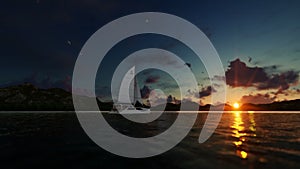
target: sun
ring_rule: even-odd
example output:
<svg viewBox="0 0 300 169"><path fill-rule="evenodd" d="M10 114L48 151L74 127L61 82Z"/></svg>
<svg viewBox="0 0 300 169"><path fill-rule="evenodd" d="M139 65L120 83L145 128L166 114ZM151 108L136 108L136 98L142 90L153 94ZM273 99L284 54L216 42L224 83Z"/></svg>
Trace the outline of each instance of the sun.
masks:
<svg viewBox="0 0 300 169"><path fill-rule="evenodd" d="M239 103L235 102L233 105L234 108L237 109L240 107Z"/></svg>

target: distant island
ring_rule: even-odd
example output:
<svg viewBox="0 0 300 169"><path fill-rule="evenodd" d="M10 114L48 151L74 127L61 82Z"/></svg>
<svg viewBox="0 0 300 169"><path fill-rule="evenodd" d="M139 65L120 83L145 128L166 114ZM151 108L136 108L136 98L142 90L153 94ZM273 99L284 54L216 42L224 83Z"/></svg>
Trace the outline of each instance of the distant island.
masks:
<svg viewBox="0 0 300 169"><path fill-rule="evenodd" d="M59 88L55 88L45 89L38 88L33 85L29 83L25 83L19 85L0 88L0 111L73 111L74 109L72 99L72 94L69 92ZM295 100L285 101L279 102L275 102L268 104L255 104L247 103L242 105L238 110L248 111L300 111L300 99ZM212 108L215 110L222 110L223 106L225 111L230 111L237 110L231 106L227 104L223 105L209 105L199 106L199 111L206 111ZM111 111L113 104L112 102L102 102L97 99L98 105L102 111ZM180 110L180 104L167 103L165 110L170 111L176 111ZM161 106L159 105L151 108L151 110L161 110ZM189 102L185 104L198 104L193 102Z"/></svg>

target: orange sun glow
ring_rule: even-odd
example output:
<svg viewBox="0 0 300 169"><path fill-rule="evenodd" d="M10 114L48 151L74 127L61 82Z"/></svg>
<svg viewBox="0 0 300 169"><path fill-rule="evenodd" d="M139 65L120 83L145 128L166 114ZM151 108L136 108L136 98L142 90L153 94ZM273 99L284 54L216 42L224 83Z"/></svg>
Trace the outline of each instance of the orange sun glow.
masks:
<svg viewBox="0 0 300 169"><path fill-rule="evenodd" d="M239 102L238 104L237 102L233 104L233 106L236 110L237 109L240 107Z"/></svg>

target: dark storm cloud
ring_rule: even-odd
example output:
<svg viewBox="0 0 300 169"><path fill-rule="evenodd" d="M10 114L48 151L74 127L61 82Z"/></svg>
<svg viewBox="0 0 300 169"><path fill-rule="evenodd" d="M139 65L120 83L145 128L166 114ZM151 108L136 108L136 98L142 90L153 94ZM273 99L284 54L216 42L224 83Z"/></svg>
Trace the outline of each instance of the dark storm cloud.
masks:
<svg viewBox="0 0 300 169"><path fill-rule="evenodd" d="M144 82L149 84L150 83L154 83L159 82L157 81L161 78L159 76L155 76L149 75L151 76L148 76L146 80Z"/></svg>
<svg viewBox="0 0 300 169"><path fill-rule="evenodd" d="M255 87L260 90L273 89L283 90L287 90L290 86L297 83L299 79L299 73L292 70L276 74L268 75L266 71L270 69L270 67L265 68L259 67L249 67L243 62L238 59L235 60L231 62L230 63L229 68L226 72L226 83L231 86L234 87ZM273 70L277 68L277 66L270 66Z"/></svg>

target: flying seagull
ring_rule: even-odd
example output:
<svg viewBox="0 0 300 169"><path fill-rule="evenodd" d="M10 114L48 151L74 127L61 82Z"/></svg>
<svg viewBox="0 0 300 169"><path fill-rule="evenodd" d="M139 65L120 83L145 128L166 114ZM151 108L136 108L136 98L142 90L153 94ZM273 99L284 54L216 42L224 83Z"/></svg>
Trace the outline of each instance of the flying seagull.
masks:
<svg viewBox="0 0 300 169"><path fill-rule="evenodd" d="M248 56L248 62L251 63L252 59L252 58Z"/></svg>
<svg viewBox="0 0 300 169"><path fill-rule="evenodd" d="M184 65L189 66L187 67L191 68L191 63L185 63Z"/></svg>

